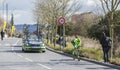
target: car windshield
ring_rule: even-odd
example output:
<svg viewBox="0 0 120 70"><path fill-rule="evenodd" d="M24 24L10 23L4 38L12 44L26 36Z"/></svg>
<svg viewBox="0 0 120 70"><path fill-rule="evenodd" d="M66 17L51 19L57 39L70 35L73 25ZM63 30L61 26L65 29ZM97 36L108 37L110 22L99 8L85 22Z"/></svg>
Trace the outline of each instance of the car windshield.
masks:
<svg viewBox="0 0 120 70"><path fill-rule="evenodd" d="M38 38L36 35L30 35L28 38L29 43L30 42L34 42L32 41L37 42L41 42L43 40L39 39Z"/></svg>

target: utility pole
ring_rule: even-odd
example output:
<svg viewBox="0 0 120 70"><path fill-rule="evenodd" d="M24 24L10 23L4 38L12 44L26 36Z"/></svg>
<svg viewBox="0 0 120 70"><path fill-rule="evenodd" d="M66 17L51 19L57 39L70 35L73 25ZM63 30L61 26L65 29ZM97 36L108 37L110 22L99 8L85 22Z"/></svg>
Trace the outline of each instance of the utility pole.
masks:
<svg viewBox="0 0 120 70"><path fill-rule="evenodd" d="M5 0L3 0L3 22L4 20L4 8Z"/></svg>
<svg viewBox="0 0 120 70"><path fill-rule="evenodd" d="M4 21L4 0L3 2L3 23Z"/></svg>
<svg viewBox="0 0 120 70"><path fill-rule="evenodd" d="M6 5L6 20L8 24L8 2Z"/></svg>
<svg viewBox="0 0 120 70"><path fill-rule="evenodd" d="M63 32L63 47L67 46L66 45L66 37L65 34L66 36L65 30L65 26L66 20L64 19ZM62 12L62 17L65 17L65 7L64 9L65 3L63 1L63 6L62 10L63 14Z"/></svg>

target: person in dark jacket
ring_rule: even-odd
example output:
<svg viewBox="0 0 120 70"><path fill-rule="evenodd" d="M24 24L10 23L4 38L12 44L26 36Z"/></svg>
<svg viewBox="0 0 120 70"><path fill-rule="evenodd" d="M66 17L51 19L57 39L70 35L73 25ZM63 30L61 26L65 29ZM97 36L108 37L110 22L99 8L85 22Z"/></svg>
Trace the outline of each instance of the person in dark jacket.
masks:
<svg viewBox="0 0 120 70"><path fill-rule="evenodd" d="M107 63L109 62L109 51L111 47L111 45L109 45L109 42L111 42L111 39L110 38L106 36L105 32L103 32L101 38L100 37L100 42L102 46L103 54L104 62Z"/></svg>
<svg viewBox="0 0 120 70"><path fill-rule="evenodd" d="M1 40L3 40L4 34L3 29L1 32Z"/></svg>

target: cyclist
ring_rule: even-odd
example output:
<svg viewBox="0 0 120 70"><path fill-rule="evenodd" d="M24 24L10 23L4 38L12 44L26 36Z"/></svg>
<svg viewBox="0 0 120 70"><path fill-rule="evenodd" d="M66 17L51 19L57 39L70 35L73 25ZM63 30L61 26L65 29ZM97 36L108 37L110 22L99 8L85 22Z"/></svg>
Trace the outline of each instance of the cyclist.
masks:
<svg viewBox="0 0 120 70"><path fill-rule="evenodd" d="M75 38L72 43L74 47L73 54L74 55L73 59L75 60L76 56L77 56L79 62L80 58L80 50L79 49L81 45L81 40L76 34Z"/></svg>

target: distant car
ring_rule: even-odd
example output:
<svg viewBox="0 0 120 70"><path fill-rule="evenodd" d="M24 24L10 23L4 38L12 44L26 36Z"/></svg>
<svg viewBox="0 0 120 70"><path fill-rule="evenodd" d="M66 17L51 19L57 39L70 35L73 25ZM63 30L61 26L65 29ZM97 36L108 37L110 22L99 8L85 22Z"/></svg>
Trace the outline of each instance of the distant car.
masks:
<svg viewBox="0 0 120 70"><path fill-rule="evenodd" d="M44 43L39 39L35 38L29 38L24 41L24 45L22 47L22 51L26 52L27 51L32 51L45 52L46 51L46 47Z"/></svg>

